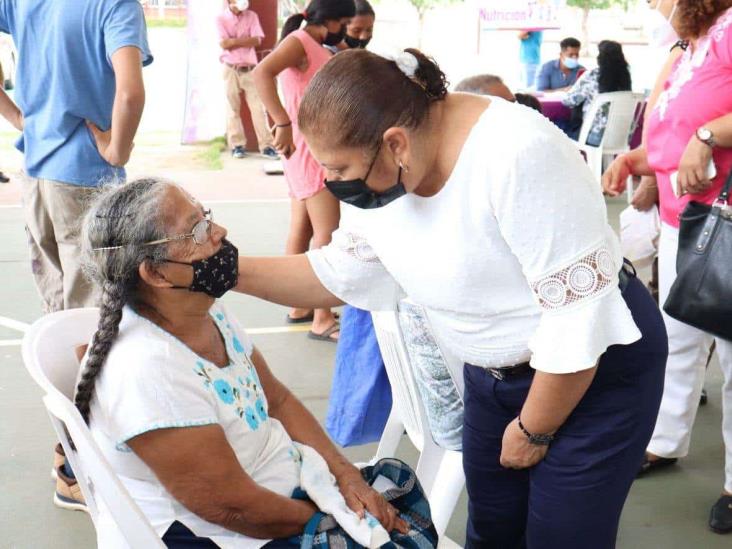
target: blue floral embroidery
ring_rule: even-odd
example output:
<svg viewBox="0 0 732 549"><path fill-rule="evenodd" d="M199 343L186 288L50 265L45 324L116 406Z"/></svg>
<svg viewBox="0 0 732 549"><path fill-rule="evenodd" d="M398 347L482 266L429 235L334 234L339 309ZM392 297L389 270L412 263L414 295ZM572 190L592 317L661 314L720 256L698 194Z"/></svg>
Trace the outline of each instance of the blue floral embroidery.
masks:
<svg viewBox="0 0 732 549"><path fill-rule="evenodd" d="M236 336L234 336L232 341L234 349L237 353L244 354L245 350L240 341Z"/></svg>
<svg viewBox="0 0 732 549"><path fill-rule="evenodd" d="M225 318L223 314L221 313L216 313L215 315L218 320L223 321Z"/></svg>
<svg viewBox="0 0 732 549"><path fill-rule="evenodd" d="M248 406L245 411L245 418L249 426L253 430L257 430L259 427L259 422L256 417L254 409L250 406Z"/></svg>
<svg viewBox="0 0 732 549"><path fill-rule="evenodd" d="M216 379L213 383L215 389L219 397L224 403L228 404L232 404L234 401L234 397L231 385L226 381L222 379Z"/></svg>
<svg viewBox="0 0 732 549"><path fill-rule="evenodd" d="M263 400L260 398L258 398L255 404L258 414L262 421L264 421L267 419L268 415L266 408L265 408Z"/></svg>
<svg viewBox="0 0 732 549"><path fill-rule="evenodd" d="M196 368L194 368L194 372L199 376L203 378L204 386L208 387L211 385L212 381L210 376L204 365L201 361L196 361Z"/></svg>

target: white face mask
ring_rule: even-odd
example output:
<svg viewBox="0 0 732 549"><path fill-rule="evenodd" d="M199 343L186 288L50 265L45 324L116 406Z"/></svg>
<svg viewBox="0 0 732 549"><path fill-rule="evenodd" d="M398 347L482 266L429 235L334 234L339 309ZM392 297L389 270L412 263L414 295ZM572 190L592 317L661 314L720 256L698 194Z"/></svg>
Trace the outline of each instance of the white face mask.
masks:
<svg viewBox="0 0 732 549"><path fill-rule="evenodd" d="M244 11L248 9L249 7L249 0L237 0L235 3L236 8L240 11Z"/></svg>
<svg viewBox="0 0 732 549"><path fill-rule="evenodd" d="M668 18L664 17L662 13L656 8L647 10L644 22L644 28L647 35L652 46L658 48L669 48L679 40L678 34L671 23L673 19L677 6L675 1L673 8Z"/></svg>

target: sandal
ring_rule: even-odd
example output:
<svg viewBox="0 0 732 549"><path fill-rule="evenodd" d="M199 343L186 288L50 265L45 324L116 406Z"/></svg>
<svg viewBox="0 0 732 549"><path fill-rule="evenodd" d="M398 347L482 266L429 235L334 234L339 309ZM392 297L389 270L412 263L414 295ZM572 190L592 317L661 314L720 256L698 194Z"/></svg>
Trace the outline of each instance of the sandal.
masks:
<svg viewBox="0 0 732 549"><path fill-rule="evenodd" d="M336 332L340 330L340 326L338 322L336 322L323 332L319 334L312 331L313 330L308 331L307 337L314 340L321 341L325 341L333 343L337 343L339 339L330 337Z"/></svg>
<svg viewBox="0 0 732 549"><path fill-rule="evenodd" d="M667 458L659 457L653 460L649 460L647 456L646 456L641 464L640 468L636 476L639 477L643 476L655 470L662 469L670 466L674 464L678 461L678 458Z"/></svg>
<svg viewBox="0 0 732 549"><path fill-rule="evenodd" d="M288 313L286 316L286 322L289 324L295 324L308 323L313 321L314 317L314 311L311 311L310 313L304 316L295 318Z"/></svg>

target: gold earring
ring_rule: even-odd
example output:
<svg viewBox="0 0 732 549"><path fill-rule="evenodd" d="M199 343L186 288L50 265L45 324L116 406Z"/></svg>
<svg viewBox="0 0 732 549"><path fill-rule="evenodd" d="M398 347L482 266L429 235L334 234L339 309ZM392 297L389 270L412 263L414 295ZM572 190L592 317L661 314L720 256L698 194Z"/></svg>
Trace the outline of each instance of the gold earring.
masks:
<svg viewBox="0 0 732 549"><path fill-rule="evenodd" d="M408 167L403 165L402 161L400 160L398 164L400 168L401 169L405 172L407 173L409 172L409 168Z"/></svg>

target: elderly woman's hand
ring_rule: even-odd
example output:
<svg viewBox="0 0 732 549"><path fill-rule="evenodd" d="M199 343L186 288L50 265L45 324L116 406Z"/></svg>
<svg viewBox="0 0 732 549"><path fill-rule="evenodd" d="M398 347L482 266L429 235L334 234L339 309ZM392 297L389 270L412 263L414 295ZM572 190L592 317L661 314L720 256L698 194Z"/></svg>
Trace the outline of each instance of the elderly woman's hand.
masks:
<svg viewBox="0 0 732 549"><path fill-rule="evenodd" d="M679 163L678 178L678 182L679 188L682 193L697 194L704 192L711 187L711 182L708 176L708 170L712 157L713 149L708 145L700 141L694 134L689 141Z"/></svg>
<svg viewBox="0 0 732 549"><path fill-rule="evenodd" d="M388 532L396 530L404 534L408 534L409 528L408 523L399 517L396 509L386 501L384 497L365 482L358 469L354 467L338 475L337 480L339 488L348 506L362 518L366 510L377 519Z"/></svg>

